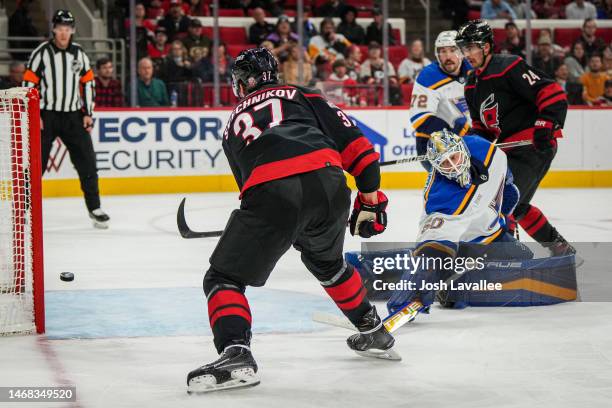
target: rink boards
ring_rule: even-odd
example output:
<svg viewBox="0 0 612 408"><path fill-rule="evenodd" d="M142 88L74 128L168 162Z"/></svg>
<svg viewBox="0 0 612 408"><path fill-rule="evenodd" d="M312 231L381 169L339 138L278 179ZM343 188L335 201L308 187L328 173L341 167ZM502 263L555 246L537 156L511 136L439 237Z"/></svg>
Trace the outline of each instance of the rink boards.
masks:
<svg viewBox="0 0 612 408"><path fill-rule="evenodd" d="M102 194L132 194L155 193L233 191L237 188L221 147L222 134L231 111L227 109L100 109L95 113L96 125L92 134L99 172ZM608 160L612 147L609 127L612 122L612 108L591 108L582 107L569 110L564 132L564 138L560 140L558 153L551 170L543 182L544 187L570 188L575 187L612 187L612 161ZM398 159L415 154L415 136L410 124L408 110L404 108L368 109L347 109L349 114L380 153L383 161ZM43 184L44 196L71 196L80 195L78 180L65 147L58 139L54 144ZM384 167L382 186L387 189L423 188L426 175L418 163Z"/></svg>

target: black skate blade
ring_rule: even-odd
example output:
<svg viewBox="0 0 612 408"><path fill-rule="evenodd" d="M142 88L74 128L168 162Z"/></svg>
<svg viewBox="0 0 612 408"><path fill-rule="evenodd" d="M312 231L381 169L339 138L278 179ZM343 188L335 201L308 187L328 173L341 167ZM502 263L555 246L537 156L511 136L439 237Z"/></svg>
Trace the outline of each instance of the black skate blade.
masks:
<svg viewBox="0 0 612 408"><path fill-rule="evenodd" d="M232 372L232 378L218 385L215 378L213 375L205 375L193 378L187 388L187 394L203 394L218 391L252 387L253 387L261 383L259 378L252 368L245 368Z"/></svg>
<svg viewBox="0 0 612 408"><path fill-rule="evenodd" d="M357 354L363 357L381 359L393 361L401 361L402 357L392 348L387 350L373 349L362 351L354 350L356 354Z"/></svg>

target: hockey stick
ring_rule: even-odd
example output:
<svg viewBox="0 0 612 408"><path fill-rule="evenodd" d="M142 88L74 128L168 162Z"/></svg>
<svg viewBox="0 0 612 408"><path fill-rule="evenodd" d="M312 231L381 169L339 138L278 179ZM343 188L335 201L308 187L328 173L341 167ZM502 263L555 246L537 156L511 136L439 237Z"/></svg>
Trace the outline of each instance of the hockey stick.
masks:
<svg viewBox="0 0 612 408"><path fill-rule="evenodd" d="M417 162L428 160L427 159L426 155L419 155L417 156L413 156L401 159L393 160L380 163L380 166L384 166ZM495 146L501 149L505 149L510 148L530 145L534 143L530 140L524 140L520 141L511 142L496 144Z"/></svg>
<svg viewBox="0 0 612 408"><path fill-rule="evenodd" d="M423 309L422 303L418 301L414 301L409 303L399 310L383 319L383 323L388 332L392 333L405 324L414 320L419 312ZM314 312L312 318L313 321L331 326L338 327L355 331L357 329L344 317L338 316L334 314L323 312Z"/></svg>
<svg viewBox="0 0 612 408"><path fill-rule="evenodd" d="M183 198L179 206L177 214L177 226L182 237L186 239L217 237L222 236L223 230L198 232L190 229L186 222L184 209L186 198ZM426 160L426 155L419 155L396 160L388 161L380 163L380 166L384 166L422 161ZM497 144L497 148L509 148L529 145L533 144L531 140L523 140L525 141L520 141Z"/></svg>
<svg viewBox="0 0 612 408"><path fill-rule="evenodd" d="M190 229L186 222L184 209L185 205L186 198L183 198L179 206L177 213L177 224L180 235L184 238L188 239L197 238L218 237L223 234L223 230L217 231L213 231L197 232Z"/></svg>

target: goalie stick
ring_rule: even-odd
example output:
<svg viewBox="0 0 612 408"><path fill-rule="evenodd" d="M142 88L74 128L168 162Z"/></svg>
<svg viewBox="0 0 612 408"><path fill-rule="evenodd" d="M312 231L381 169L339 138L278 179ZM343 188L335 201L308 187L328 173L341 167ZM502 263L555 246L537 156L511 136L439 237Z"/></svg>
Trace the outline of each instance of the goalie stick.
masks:
<svg viewBox="0 0 612 408"><path fill-rule="evenodd" d="M183 198L179 206L177 213L177 224L180 235L185 239L219 237L223 234L223 230L213 231L194 231L190 229L186 222L184 209L186 198ZM380 166L384 166L417 162L426 160L426 155L419 155L396 160L388 161L380 163ZM496 144L496 147L503 149L508 148L530 145L534 142L530 140L525 140L521 141L511 142L506 143Z"/></svg>

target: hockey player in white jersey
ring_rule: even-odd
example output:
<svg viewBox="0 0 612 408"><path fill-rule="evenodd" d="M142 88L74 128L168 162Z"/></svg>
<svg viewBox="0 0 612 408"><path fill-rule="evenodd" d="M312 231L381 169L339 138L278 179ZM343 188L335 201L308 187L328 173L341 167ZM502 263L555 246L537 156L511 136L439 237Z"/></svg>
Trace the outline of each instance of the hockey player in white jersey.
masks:
<svg viewBox="0 0 612 408"><path fill-rule="evenodd" d="M505 216L511 214L519 198L519 193L509 172L505 153L488 141L477 136L461 137L447 130L431 133L428 143L426 157L432 168L424 192L424 211L421 218L417 238L417 245L412 255L426 259L437 259L441 261L423 263L414 271L406 271L401 279L414 282L417 290L399 290L394 292L388 303L389 314L394 314L416 299L426 308L434 301L434 291L418 290L424 282L444 281L455 273L448 259L455 259L459 251L463 256L473 256L474 248L481 255L486 253L489 259L530 259L533 255L530 250L513 238L505 229ZM473 253L466 255L464 248L469 248ZM494 242L504 245L488 245Z"/></svg>
<svg viewBox="0 0 612 408"><path fill-rule="evenodd" d="M469 63L465 60L455 41L457 31L443 31L438 36L435 43L435 48L437 61L428 65L417 76L412 95L410 113L410 118L416 137L416 147L419 155L424 154L427 148L427 142L432 132L447 129L461 136L465 135L469 129L471 122L467 104L464 95L464 85L471 67ZM426 169L430 170L429 162L425 161L422 163Z"/></svg>

